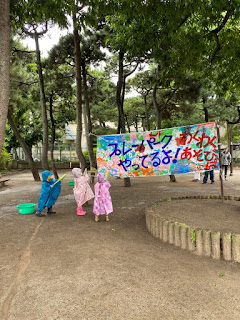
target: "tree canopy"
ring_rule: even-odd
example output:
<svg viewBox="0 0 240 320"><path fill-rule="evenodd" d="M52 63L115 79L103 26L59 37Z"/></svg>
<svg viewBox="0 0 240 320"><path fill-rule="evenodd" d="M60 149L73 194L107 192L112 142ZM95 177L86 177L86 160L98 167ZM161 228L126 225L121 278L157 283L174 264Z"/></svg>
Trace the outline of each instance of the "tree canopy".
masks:
<svg viewBox="0 0 240 320"><path fill-rule="evenodd" d="M11 0L10 5L11 33L19 35L20 41L15 43L12 50L11 65L10 105L15 123L29 146L41 139L46 129L39 127L42 120L48 128L47 136L49 141L53 133L52 119L59 139L66 122L78 122L78 134L82 131L82 121L89 133L100 134L116 132L147 130L217 120L227 121L231 125L237 128L240 121L239 92L240 42L240 3L236 0L201 0L145 1L139 0L103 1L99 0L89 1L68 0L40 1ZM51 25L57 25L61 28L68 28L68 34L60 39L58 44L52 47L46 59L40 60L21 45L21 37L43 35L40 25L47 31ZM6 132L7 147L17 146L17 142L7 125ZM40 62L42 67L43 81L41 85L46 96L41 97L37 81L41 72L39 68ZM46 116L40 108L40 99L46 103ZM126 93L135 91L138 97L128 97ZM88 142L88 150L93 149L91 138ZM79 158L83 161L81 153L78 149ZM118 80L114 82L113 73ZM35 121L31 115L37 115ZM73 26L68 26L71 19Z"/></svg>

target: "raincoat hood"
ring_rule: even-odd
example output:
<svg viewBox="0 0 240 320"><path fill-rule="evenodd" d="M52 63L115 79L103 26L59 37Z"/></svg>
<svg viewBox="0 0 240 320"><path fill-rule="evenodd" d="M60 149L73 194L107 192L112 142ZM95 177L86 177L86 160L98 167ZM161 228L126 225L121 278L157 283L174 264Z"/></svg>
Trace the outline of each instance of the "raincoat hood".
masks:
<svg viewBox="0 0 240 320"><path fill-rule="evenodd" d="M99 173L97 176L97 180L100 184L101 183L105 182L105 174L103 173Z"/></svg>
<svg viewBox="0 0 240 320"><path fill-rule="evenodd" d="M80 178L78 177L82 176L82 172L80 168L74 168L73 167L72 172L75 178Z"/></svg>
<svg viewBox="0 0 240 320"><path fill-rule="evenodd" d="M50 177L52 177L52 173L48 170L46 170L42 172L42 180L46 182L50 182Z"/></svg>

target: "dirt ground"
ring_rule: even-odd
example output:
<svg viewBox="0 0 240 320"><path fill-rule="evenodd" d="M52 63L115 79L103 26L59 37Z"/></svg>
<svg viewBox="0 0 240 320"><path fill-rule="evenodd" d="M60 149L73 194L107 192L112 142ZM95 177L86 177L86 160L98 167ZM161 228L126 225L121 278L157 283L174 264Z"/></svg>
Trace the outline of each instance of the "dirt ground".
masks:
<svg viewBox="0 0 240 320"><path fill-rule="evenodd" d="M61 193L54 207L58 211L56 215L39 218L34 215L18 215L16 204L30 202L37 203L42 182L34 182L31 173L27 172L9 175L11 180L5 186L0 188L0 320L19 320L105 320L112 319L116 320L201 319L240 319L240 264L231 262L217 261L210 258L195 255L154 238L146 229L144 212L145 207L162 198L186 195L219 194L220 188L217 171L215 174L215 184L202 185L201 182L192 182L193 175L177 175L177 183L170 183L168 177L137 178L131 179L132 187L124 188L122 179L110 179L112 186L110 190L115 211L110 215L110 222L101 221L96 223L92 212L93 199L85 207L87 214L83 216L76 216L76 206L71 187L67 183L73 178L70 170L59 171L60 176L66 172L67 176L63 181ZM177 221L205 228L240 232L240 201L198 200L186 199L162 203L162 212ZM224 184L224 195L240 196L240 169L234 169L234 174Z"/></svg>
<svg viewBox="0 0 240 320"><path fill-rule="evenodd" d="M180 200L173 200L165 202L160 202L158 206L153 208L163 218L170 221L174 221L185 224L194 228L198 228L206 230L225 232L235 233L240 234L240 201L227 201L207 199L182 199Z"/></svg>

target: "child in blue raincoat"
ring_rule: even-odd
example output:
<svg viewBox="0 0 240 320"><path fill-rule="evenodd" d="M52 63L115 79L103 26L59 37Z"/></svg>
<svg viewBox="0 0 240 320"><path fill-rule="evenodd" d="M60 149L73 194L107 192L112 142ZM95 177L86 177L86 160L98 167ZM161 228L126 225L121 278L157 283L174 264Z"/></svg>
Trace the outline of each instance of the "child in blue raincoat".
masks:
<svg viewBox="0 0 240 320"><path fill-rule="evenodd" d="M47 170L42 172L42 181L43 179L42 187L37 209L36 216L41 217L42 217L46 216L41 213L41 212L46 206L48 209L47 214L53 214L57 212L53 211L52 207L55 203L60 193L61 189L61 181L60 181L54 185L54 183L58 180L53 180L53 176L51 172Z"/></svg>

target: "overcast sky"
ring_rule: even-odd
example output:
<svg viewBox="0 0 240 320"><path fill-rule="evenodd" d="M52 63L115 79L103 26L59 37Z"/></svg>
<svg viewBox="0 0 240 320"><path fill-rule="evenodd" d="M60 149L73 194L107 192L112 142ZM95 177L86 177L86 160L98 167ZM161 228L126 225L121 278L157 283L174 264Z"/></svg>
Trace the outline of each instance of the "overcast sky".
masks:
<svg viewBox="0 0 240 320"><path fill-rule="evenodd" d="M50 51L52 47L58 43L60 37L65 35L69 32L67 29L61 30L56 26L52 26L45 35L39 39L39 45L42 57L47 57L48 51ZM28 46L31 50L35 50L35 40L30 37L28 37L24 39L21 39L21 41L24 45Z"/></svg>
<svg viewBox="0 0 240 320"><path fill-rule="evenodd" d="M65 35L69 32L72 32L71 27L71 25L69 29L60 30L58 26L52 26L44 36L39 39L39 45L41 53L41 57L46 57L48 56L48 52L51 50L54 45L58 44L60 37ZM35 50L35 40L30 37L26 37L25 39L21 39L21 42L31 50ZM133 91L127 94L127 97L135 96L138 95L136 91L133 90ZM116 85L117 81L117 75L112 75L112 80ZM104 63L102 63L100 68L102 69L104 67ZM135 73L130 77L131 78Z"/></svg>

